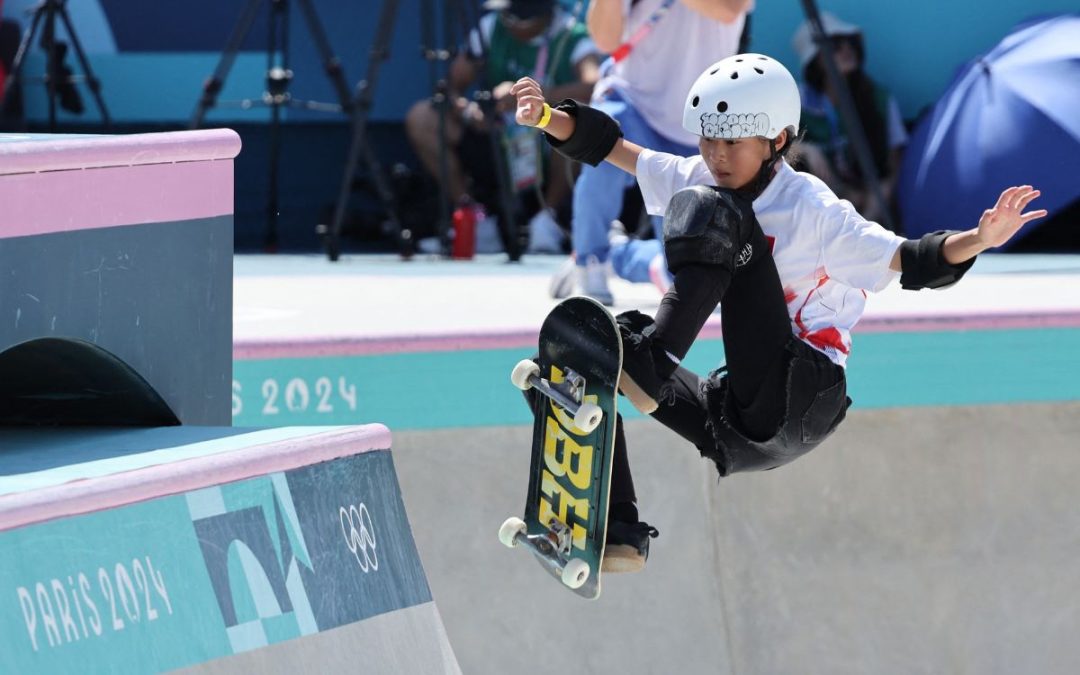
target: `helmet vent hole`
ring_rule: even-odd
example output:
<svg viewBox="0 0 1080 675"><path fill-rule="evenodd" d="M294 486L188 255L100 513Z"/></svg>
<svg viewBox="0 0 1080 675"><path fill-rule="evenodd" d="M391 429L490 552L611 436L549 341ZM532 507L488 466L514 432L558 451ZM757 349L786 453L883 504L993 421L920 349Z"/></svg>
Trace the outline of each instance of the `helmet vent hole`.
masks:
<svg viewBox="0 0 1080 675"><path fill-rule="evenodd" d="M696 108L699 104L700 103L700 99L698 96L694 96L691 102L692 107Z"/></svg>
<svg viewBox="0 0 1080 675"><path fill-rule="evenodd" d="M716 107L718 112L722 113L726 112L728 108L728 104L724 101L719 101Z"/></svg>
<svg viewBox="0 0 1080 675"><path fill-rule="evenodd" d="M754 70L759 74L764 74L764 72L762 69L755 67Z"/></svg>
<svg viewBox="0 0 1080 675"><path fill-rule="evenodd" d="M718 71L720 69L716 68L718 69L714 69L708 73L710 74L708 75L715 75Z"/></svg>
<svg viewBox="0 0 1080 675"><path fill-rule="evenodd" d="M733 72L730 77L734 80L738 79L739 75L740 74L736 71L737 72Z"/></svg>
<svg viewBox="0 0 1080 675"><path fill-rule="evenodd" d="M738 58L734 60L739 63L743 62L743 60L742 58Z"/></svg>

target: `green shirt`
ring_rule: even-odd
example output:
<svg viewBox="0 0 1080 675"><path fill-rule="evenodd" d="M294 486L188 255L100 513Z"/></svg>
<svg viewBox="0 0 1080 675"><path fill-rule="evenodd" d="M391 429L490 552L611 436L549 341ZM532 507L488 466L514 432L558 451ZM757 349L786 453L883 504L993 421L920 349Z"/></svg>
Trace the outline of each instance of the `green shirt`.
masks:
<svg viewBox="0 0 1080 675"><path fill-rule="evenodd" d="M545 33L525 44L514 38L496 14L489 14L481 20L480 28L487 38L488 47L486 63L486 74L489 85L493 86L504 81L515 81L525 76L532 77L548 87L558 86L579 81L576 63L589 54L597 53L582 22L573 22L569 16L561 11L556 11L551 24ZM479 46L475 32L469 48L474 57L479 55ZM542 73L537 72L538 60L543 53L546 64Z"/></svg>

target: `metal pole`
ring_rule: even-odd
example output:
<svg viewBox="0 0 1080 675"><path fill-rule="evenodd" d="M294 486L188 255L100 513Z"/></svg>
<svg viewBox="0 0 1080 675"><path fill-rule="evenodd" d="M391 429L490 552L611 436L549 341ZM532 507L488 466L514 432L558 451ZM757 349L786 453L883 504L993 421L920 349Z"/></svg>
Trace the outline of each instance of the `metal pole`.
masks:
<svg viewBox="0 0 1080 675"><path fill-rule="evenodd" d="M367 124L380 65L389 55L389 46L394 28L399 0L384 0L377 26L374 44L370 51L366 77L358 83L356 99L352 116L352 140L332 221L329 227L321 226L316 230L324 237L324 244L328 257L332 261L338 260L340 253L340 235L355 176L361 157L365 159L377 191L398 236L403 256L411 255L412 247L411 232L403 228L398 217L395 198L372 149L367 142Z"/></svg>
<svg viewBox="0 0 1080 675"><path fill-rule="evenodd" d="M452 0L443 3L443 45L436 45L434 25L435 14L432 0L421 0L421 24L422 56L428 62L429 78L433 95L432 101L438 114L438 165L439 173L437 182L439 207L436 227L443 256L450 255L451 204L448 190L449 174L449 148L447 126L447 118L452 105L448 63L450 58L450 47L452 39L449 29Z"/></svg>
<svg viewBox="0 0 1080 675"><path fill-rule="evenodd" d="M189 128L196 129L200 127L205 117L207 111L215 105L217 98L234 63L238 52L257 15L262 0L249 0L242 13L240 19L236 25L213 73L204 84L203 91L189 124Z"/></svg>
<svg viewBox="0 0 1080 675"><path fill-rule="evenodd" d="M60 17L64 24L80 65L83 71L87 86L94 98L105 127L111 126L111 120L101 93L101 84L99 79L94 75L80 41L75 31L66 9L65 0L59 4Z"/></svg>
<svg viewBox="0 0 1080 675"><path fill-rule="evenodd" d="M825 33L818 8L814 0L801 0L814 40L823 55L826 73L838 96L838 109L847 130L862 175L881 211L882 225L891 230L895 229L874 163L865 131L857 114L852 96L836 65L834 53L829 38Z"/></svg>

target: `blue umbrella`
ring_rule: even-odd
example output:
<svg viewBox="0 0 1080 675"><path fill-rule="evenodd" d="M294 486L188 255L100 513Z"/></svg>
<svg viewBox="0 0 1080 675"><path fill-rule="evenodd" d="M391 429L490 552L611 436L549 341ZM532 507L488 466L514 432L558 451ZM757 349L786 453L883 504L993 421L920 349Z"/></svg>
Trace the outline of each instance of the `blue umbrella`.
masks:
<svg viewBox="0 0 1080 675"><path fill-rule="evenodd" d="M992 207L1004 187L1029 184L1043 192L1032 208L1045 208L1052 216L1080 197L1080 14L1070 14L1038 19L1019 26L989 52L966 65L931 111L917 127L908 146L898 181L898 197L906 236L915 237L939 229L964 229L975 226L983 210ZM1024 236L1023 230L1012 242Z"/></svg>

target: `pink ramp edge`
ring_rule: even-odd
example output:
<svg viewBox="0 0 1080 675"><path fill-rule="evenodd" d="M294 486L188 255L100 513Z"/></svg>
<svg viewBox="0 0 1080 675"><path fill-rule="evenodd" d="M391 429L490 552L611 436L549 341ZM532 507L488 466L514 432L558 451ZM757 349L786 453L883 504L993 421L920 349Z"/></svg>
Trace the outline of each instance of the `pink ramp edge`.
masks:
<svg viewBox="0 0 1080 675"><path fill-rule="evenodd" d="M231 214L233 210L233 159L240 150L240 137L230 129L76 138L59 137L55 140L6 141L0 147L0 238L157 222L170 222Z"/></svg>
<svg viewBox="0 0 1080 675"><path fill-rule="evenodd" d="M370 424L243 448L177 462L172 462L31 491L0 496L0 531L60 518L90 513L240 480L284 471L367 452L391 449L391 432L382 424Z"/></svg>

